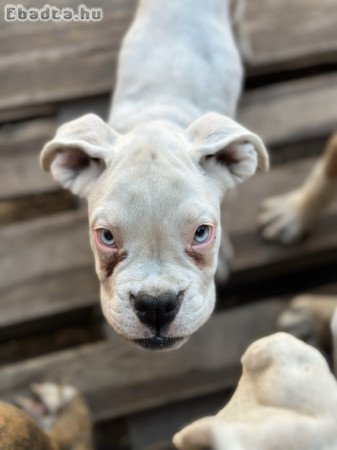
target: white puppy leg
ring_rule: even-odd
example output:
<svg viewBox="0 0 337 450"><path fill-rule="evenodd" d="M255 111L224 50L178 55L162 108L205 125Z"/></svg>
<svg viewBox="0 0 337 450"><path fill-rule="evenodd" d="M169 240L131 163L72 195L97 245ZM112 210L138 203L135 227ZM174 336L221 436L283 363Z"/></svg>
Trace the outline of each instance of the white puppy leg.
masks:
<svg viewBox="0 0 337 450"><path fill-rule="evenodd" d="M285 333L278 333L271 336L258 340L249 347L242 358L243 372L237 388L231 400L216 416L204 418L185 428L174 436L173 442L179 450L197 450L206 446L219 450L331 450L337 447L337 430L336 426L337 414L337 384L323 357L316 349Z"/></svg>
<svg viewBox="0 0 337 450"><path fill-rule="evenodd" d="M262 234L265 239L278 241L284 244L289 244L295 242L314 226L331 200L336 195L337 181L337 134L330 139L327 145L323 158L318 162L309 176L301 187L284 195L267 198L262 204L258 220L262 230Z"/></svg>

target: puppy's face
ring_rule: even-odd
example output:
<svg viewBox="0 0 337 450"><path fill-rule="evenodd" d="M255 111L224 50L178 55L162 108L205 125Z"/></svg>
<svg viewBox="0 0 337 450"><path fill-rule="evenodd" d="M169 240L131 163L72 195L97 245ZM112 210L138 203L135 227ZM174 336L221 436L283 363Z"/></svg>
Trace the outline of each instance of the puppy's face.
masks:
<svg viewBox="0 0 337 450"><path fill-rule="evenodd" d="M154 348L177 347L202 325L212 312L214 305L214 278L220 234L219 215L219 202L206 178L189 157L186 140L175 133L154 126L140 128L121 138L107 164L107 168L88 197L91 241L96 261L96 270L101 282L101 296L104 313L108 321L118 333L145 347Z"/></svg>
<svg viewBox="0 0 337 450"><path fill-rule="evenodd" d="M266 153L260 140L229 119L211 113L184 131L158 123L140 126L124 135L118 135L96 116L85 116L60 128L54 140L46 145L42 154L42 162L64 186L88 198L89 212L90 240L95 257L96 270L101 284L101 298L104 315L117 333L145 348L156 349L178 348L205 322L213 311L215 300L214 278L220 242L220 204L224 193L236 183L255 172L260 155L261 166L266 163ZM237 143L238 130L246 135Z"/></svg>

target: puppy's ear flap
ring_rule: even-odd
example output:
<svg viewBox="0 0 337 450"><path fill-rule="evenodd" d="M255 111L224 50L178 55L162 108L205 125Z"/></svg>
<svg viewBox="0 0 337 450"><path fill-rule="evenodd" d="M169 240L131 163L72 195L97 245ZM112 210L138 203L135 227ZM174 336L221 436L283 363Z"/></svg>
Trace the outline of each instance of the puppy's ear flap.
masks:
<svg viewBox="0 0 337 450"><path fill-rule="evenodd" d="M250 131L228 117L215 113L208 113L191 124L187 131L188 135L192 142L191 155L195 162L200 165L213 181L218 185L220 192L224 192L226 188L230 188L250 177L259 169L264 172L268 170L269 166L269 158L265 147L260 137Z"/></svg>
<svg viewBox="0 0 337 450"><path fill-rule="evenodd" d="M40 163L43 169L47 171L51 171L53 177L64 187L76 194L83 197L87 196L89 189L105 169L106 160L110 152L111 157L112 147L118 136L104 121L94 114L88 114L63 125L57 130L55 137L44 146L40 155Z"/></svg>

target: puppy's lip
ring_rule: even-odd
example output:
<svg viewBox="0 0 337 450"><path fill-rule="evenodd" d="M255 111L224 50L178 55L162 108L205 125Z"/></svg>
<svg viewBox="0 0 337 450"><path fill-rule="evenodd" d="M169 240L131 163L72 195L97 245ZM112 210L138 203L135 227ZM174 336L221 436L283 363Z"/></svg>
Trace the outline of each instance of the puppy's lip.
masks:
<svg viewBox="0 0 337 450"><path fill-rule="evenodd" d="M148 350L155 350L153 351L169 349L174 346L178 343L181 342L187 338L183 337L167 337L155 336L150 338L134 339L131 341L140 346Z"/></svg>

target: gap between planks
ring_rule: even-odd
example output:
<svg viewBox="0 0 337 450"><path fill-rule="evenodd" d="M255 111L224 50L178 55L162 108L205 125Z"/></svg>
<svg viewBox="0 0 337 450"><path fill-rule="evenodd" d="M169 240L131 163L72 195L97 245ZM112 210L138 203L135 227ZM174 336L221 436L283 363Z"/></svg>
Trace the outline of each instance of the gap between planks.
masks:
<svg viewBox="0 0 337 450"><path fill-rule="evenodd" d="M214 315L179 351L174 352L154 353L140 350L116 336L109 341L96 344L85 345L75 349L60 352L4 367L0 371L0 399L12 401L15 395L25 390L31 382L50 381L72 384L78 387L87 399L96 421L105 420L126 415L138 411L181 400L230 388L237 382L240 372L240 358L249 343L274 331L276 318L284 306L284 302L277 300L268 300Z"/></svg>

